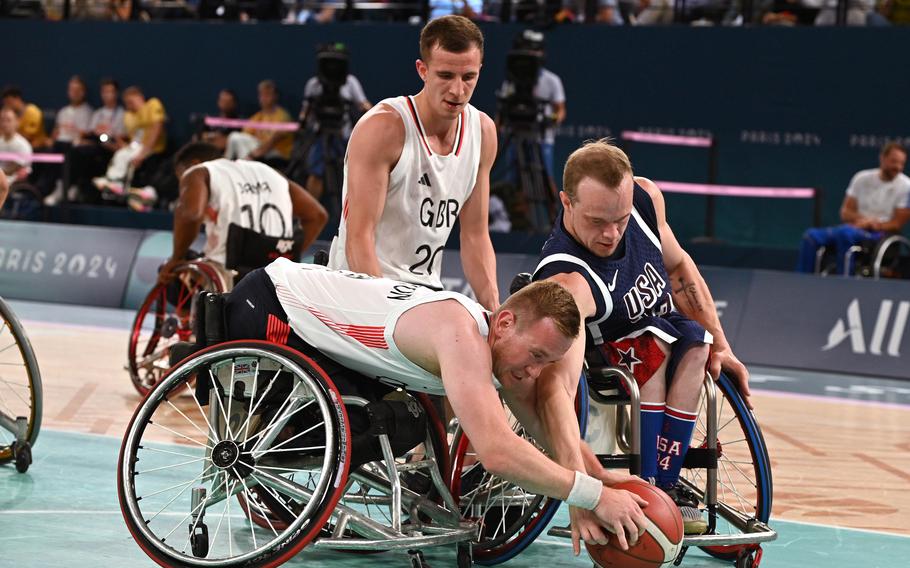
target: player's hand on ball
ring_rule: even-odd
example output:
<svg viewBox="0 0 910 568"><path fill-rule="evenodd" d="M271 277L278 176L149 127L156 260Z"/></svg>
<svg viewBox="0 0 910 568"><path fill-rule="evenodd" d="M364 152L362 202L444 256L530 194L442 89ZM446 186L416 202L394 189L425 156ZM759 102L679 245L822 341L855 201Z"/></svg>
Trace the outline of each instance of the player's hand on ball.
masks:
<svg viewBox="0 0 910 568"><path fill-rule="evenodd" d="M649 504L646 500L628 491L604 487L601 492L600 501L593 511L603 527L610 532L614 533L622 550L627 550L630 544L634 544L647 525L646 518L641 509Z"/></svg>

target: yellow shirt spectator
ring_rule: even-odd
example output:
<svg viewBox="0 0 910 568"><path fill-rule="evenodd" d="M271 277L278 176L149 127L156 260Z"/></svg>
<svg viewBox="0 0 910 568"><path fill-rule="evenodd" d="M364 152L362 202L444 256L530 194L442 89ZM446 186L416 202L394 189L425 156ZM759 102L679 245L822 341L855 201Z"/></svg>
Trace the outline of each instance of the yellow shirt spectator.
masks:
<svg viewBox="0 0 910 568"><path fill-rule="evenodd" d="M34 148L46 147L48 139L44 127L42 110L32 103L27 103L24 108L21 116L18 131L30 144Z"/></svg>
<svg viewBox="0 0 910 568"><path fill-rule="evenodd" d="M250 120L256 122L293 122L290 115L283 107L277 106L270 112L260 111L253 115ZM284 158L289 159L293 144L293 132L280 133L273 146L273 150ZM267 143L276 131L262 130L255 130L247 128L244 131L252 135L262 143Z"/></svg>
<svg viewBox="0 0 910 568"><path fill-rule="evenodd" d="M126 112L124 115L124 125L128 135L131 140L140 140L143 135L146 128L155 124L163 123L167 118L165 110L160 100L156 98L149 98L137 112ZM163 129L152 147L152 153L156 154L164 151L166 147L166 135Z"/></svg>

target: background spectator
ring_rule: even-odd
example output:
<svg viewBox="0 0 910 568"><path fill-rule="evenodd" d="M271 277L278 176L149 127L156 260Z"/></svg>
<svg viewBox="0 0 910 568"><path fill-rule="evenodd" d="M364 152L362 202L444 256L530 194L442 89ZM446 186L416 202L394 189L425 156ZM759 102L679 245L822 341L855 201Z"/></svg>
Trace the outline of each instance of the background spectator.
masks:
<svg viewBox="0 0 910 568"><path fill-rule="evenodd" d="M117 195L123 195L130 183L137 186L149 184L162 163L167 141L165 128L166 114L163 104L156 98L146 99L140 87L132 86L123 91L123 100L127 110L124 116L124 125L130 142L115 152L109 164L104 177L93 180L95 184L102 192L107 191Z"/></svg>
<svg viewBox="0 0 910 568"><path fill-rule="evenodd" d="M92 114L92 108L86 101L87 89L85 81L76 74L68 81L67 94L69 104L58 111L55 118L55 125L51 137L51 151L58 153L68 154L74 143L81 139L84 133L89 132ZM64 190L61 178L63 168L58 164L42 164L40 168L40 175L36 167L36 185L41 193L46 196L45 205L54 205L62 199Z"/></svg>
<svg viewBox="0 0 910 568"><path fill-rule="evenodd" d="M225 157L229 159L265 159L262 161L288 161L293 144L293 136L291 132L247 128L240 132L235 132L228 135ZM271 123L292 121L290 114L282 107L278 105L279 94L276 83L271 80L263 80L258 86L258 96L261 109L249 119L254 122L260 122Z"/></svg>
<svg viewBox="0 0 910 568"><path fill-rule="evenodd" d="M879 240L887 233L897 233L910 218L910 178L903 173L907 157L906 149L895 143L888 143L881 149L878 168L863 170L854 175L847 190L841 209L842 226L810 229L804 234L800 249L798 271L809 273L814 271L817 249L822 246L835 248L835 257L838 274L845 274L844 258L849 247L870 240Z"/></svg>
<svg viewBox="0 0 910 568"><path fill-rule="evenodd" d="M103 105L92 114L88 130L82 136L70 153L70 178L71 186L68 195L68 199L85 201L94 199L99 194L91 189L91 179L102 174L115 151L128 143L124 121L125 112L119 101L119 85L115 80L107 78L100 81L100 98Z"/></svg>
<svg viewBox="0 0 910 568"><path fill-rule="evenodd" d="M19 126L18 115L10 108L3 108L0 112L0 152L19 154L19 158L0 161L0 166L9 178L10 183L25 180L30 172L32 148L24 136L16 132Z"/></svg>
<svg viewBox="0 0 910 568"><path fill-rule="evenodd" d="M48 145L48 139L44 128L43 113L40 108L31 103L26 103L21 90L17 86L6 87L2 93L3 107L12 109L17 115L19 122L19 133L26 138L33 149L43 148Z"/></svg>
<svg viewBox="0 0 910 568"><path fill-rule="evenodd" d="M211 144L223 152L226 150L228 136L239 129L231 127L212 127L206 126L203 121L202 127L202 131L199 136L200 140ZM235 119L240 118L238 100L236 94L230 89L222 89L219 93L217 101L218 115L219 118Z"/></svg>

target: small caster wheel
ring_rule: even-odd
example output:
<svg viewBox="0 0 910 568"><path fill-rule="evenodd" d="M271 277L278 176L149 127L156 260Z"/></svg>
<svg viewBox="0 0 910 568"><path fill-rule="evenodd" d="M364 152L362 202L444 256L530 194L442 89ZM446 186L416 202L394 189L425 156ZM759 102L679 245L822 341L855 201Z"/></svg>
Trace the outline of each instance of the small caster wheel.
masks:
<svg viewBox="0 0 910 568"><path fill-rule="evenodd" d="M744 551L740 553L735 562L735 568L753 568L754 566L753 556L751 551Z"/></svg>
<svg viewBox="0 0 910 568"><path fill-rule="evenodd" d="M189 525L192 532L190 538L191 549L194 556L198 558L203 558L207 557L209 550L209 540L207 526L205 523L199 523L193 532L193 525Z"/></svg>
<svg viewBox="0 0 910 568"><path fill-rule="evenodd" d="M410 558L410 564L411 568L430 568L430 567L423 555L422 551L418 550L408 550L408 554Z"/></svg>
<svg viewBox="0 0 910 568"><path fill-rule="evenodd" d="M14 457L16 470L20 473L25 473L32 462L32 454L30 444L27 442L15 442L10 446Z"/></svg>
<svg viewBox="0 0 910 568"><path fill-rule="evenodd" d="M457 546L457 568L471 568L473 565L473 552L470 544L462 543Z"/></svg>

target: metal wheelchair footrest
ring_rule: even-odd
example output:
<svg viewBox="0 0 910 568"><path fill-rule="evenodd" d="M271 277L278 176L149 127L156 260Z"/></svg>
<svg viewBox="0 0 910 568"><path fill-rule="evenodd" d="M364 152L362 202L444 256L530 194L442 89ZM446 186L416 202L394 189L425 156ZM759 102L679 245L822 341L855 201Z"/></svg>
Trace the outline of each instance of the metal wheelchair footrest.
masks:
<svg viewBox="0 0 910 568"><path fill-rule="evenodd" d="M478 530L478 525L472 522L461 521L458 527L447 527L422 525L418 534L404 534L391 539L328 538L322 538L314 542L312 546L318 549L351 550L392 550L424 548L470 541L476 538Z"/></svg>

